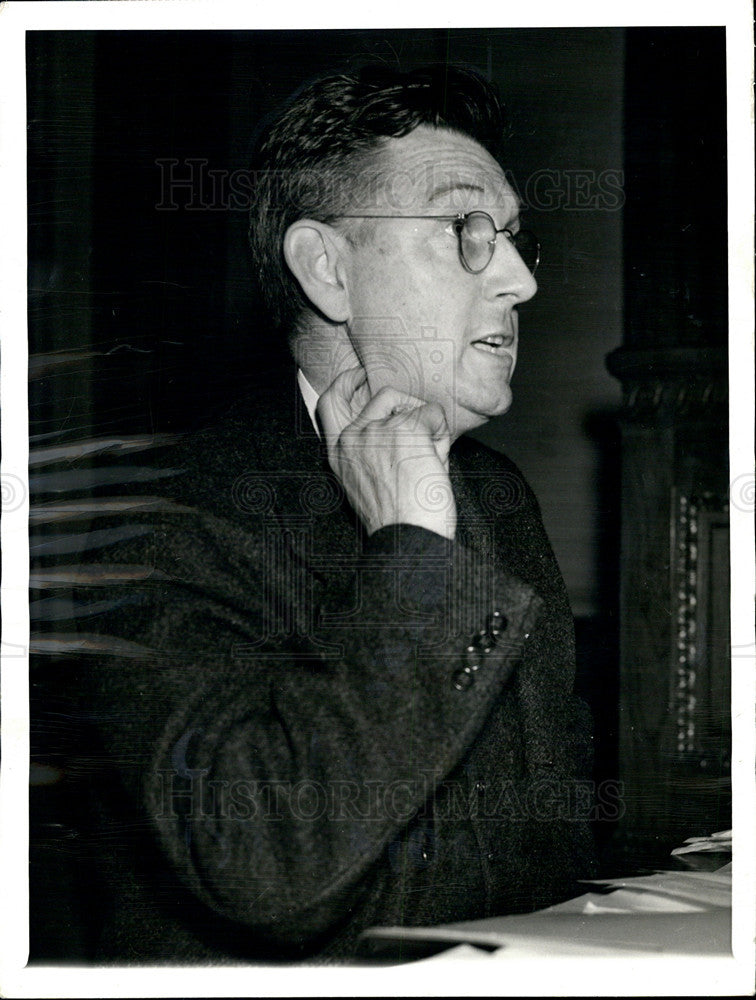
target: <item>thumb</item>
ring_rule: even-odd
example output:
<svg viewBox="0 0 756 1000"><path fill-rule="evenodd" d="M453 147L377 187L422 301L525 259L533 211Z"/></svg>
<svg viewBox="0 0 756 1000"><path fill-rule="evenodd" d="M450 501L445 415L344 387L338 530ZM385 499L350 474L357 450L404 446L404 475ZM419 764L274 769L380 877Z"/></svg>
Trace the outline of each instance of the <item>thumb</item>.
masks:
<svg viewBox="0 0 756 1000"><path fill-rule="evenodd" d="M451 436L444 409L439 403L427 403L419 411L422 420L429 434L437 454L442 463L446 465L451 444Z"/></svg>
<svg viewBox="0 0 756 1000"><path fill-rule="evenodd" d="M448 425L443 407L437 403L426 403L418 409L418 414L431 437L435 441L439 441L450 436Z"/></svg>

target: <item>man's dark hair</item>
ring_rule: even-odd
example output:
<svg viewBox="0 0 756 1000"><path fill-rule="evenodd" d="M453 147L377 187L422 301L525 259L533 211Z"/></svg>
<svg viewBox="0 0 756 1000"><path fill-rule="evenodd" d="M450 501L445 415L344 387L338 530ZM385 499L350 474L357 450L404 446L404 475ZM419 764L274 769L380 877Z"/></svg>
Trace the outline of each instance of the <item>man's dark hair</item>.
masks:
<svg viewBox="0 0 756 1000"><path fill-rule="evenodd" d="M249 234L260 289L274 327L292 334L307 302L283 257L283 238L290 224L304 217L329 222L355 208L378 175L377 153L385 139L403 137L422 124L467 134L498 158L504 131L502 107L494 86L471 69L440 64L403 72L381 65L369 65L356 72L331 75L310 82L294 94L283 111L268 126L261 137L253 166L255 179Z"/></svg>

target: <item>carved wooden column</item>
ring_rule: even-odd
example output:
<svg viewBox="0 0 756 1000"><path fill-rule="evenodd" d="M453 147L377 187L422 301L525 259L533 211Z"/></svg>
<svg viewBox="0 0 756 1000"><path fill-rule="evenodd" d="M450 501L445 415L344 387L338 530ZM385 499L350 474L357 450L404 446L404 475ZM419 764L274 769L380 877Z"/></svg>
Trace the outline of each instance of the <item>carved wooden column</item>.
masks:
<svg viewBox="0 0 756 1000"><path fill-rule="evenodd" d="M663 863L670 849L686 838L729 826L729 563L727 503L728 466L726 352L699 348L619 349L609 356L608 367L623 383L622 442L623 454L620 625L620 767L626 810L621 829L621 852L636 864Z"/></svg>
<svg viewBox="0 0 756 1000"><path fill-rule="evenodd" d="M620 672L620 776L625 784L625 812L617 848L629 864L667 864L670 849L687 837L729 826L729 613L727 365L727 231L725 57L724 32L716 28L629 29L626 33L624 266L625 288L625 344L608 356L607 365L623 386L622 433Z"/></svg>

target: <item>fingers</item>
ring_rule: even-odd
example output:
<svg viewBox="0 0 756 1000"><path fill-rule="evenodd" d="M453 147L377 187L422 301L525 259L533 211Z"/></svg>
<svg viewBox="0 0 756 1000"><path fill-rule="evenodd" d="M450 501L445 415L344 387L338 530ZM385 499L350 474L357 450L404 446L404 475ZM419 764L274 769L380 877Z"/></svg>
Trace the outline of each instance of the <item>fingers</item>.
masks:
<svg viewBox="0 0 756 1000"><path fill-rule="evenodd" d="M353 508L370 534L387 524L408 523L424 527L450 538L454 537L452 520L447 511L429 510L418 497L418 491L430 479L446 484L448 489L448 456L451 440L443 408L390 387L384 387L371 397L363 368L353 368L341 373L321 396L316 410L326 439L329 464L339 479Z"/></svg>
<svg viewBox="0 0 756 1000"><path fill-rule="evenodd" d="M425 405L422 400L390 387L383 387L373 396L369 400L360 413L356 415L353 422L356 427L362 427L372 422L385 420L393 416L412 412Z"/></svg>
<svg viewBox="0 0 756 1000"><path fill-rule="evenodd" d="M450 433L444 409L440 404L433 402L424 404L419 414L423 422L431 437L434 441L448 438Z"/></svg>
<svg viewBox="0 0 756 1000"><path fill-rule="evenodd" d="M331 385L319 398L316 411L327 441L338 438L345 427L349 425L364 407L369 398L369 392L366 376L363 368L360 366L346 370L339 374Z"/></svg>
<svg viewBox="0 0 756 1000"><path fill-rule="evenodd" d="M347 425L354 424L359 427L376 420L383 419L393 414L409 411L423 405L423 401L388 387L381 388L375 396L371 396L364 369L357 367L341 372L329 387L321 396L318 403L317 412L327 436L338 436Z"/></svg>
<svg viewBox="0 0 756 1000"><path fill-rule="evenodd" d="M370 424L380 423L386 430L397 431L405 431L412 434L425 433L433 440L448 438L449 432L443 408L438 403L428 403L420 398L390 387L385 387L373 396L351 424L352 430L359 430Z"/></svg>
<svg viewBox="0 0 756 1000"><path fill-rule="evenodd" d="M405 431L411 434L421 434L448 451L449 431L443 407L436 403L429 403L419 398L391 387L384 387L371 397L364 369L357 367L342 372L321 396L318 403L317 412L329 447L333 445L347 428L352 432L358 432L373 424L380 424L388 431Z"/></svg>

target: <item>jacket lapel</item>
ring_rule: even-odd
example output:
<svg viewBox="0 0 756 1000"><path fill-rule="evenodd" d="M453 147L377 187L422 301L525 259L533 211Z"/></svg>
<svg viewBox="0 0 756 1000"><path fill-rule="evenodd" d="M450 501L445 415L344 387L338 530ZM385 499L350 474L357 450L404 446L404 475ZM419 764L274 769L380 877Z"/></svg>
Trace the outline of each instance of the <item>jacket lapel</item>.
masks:
<svg viewBox="0 0 756 1000"><path fill-rule="evenodd" d="M288 374L283 391L265 392L255 398L253 439L258 458L258 467L263 471L266 485L274 500L266 516L274 518L280 530L284 530L295 553L317 576L321 574L324 563L335 565L341 560L352 562L361 549L362 530L339 481L329 467L325 443L317 435L303 401L293 368Z"/></svg>

